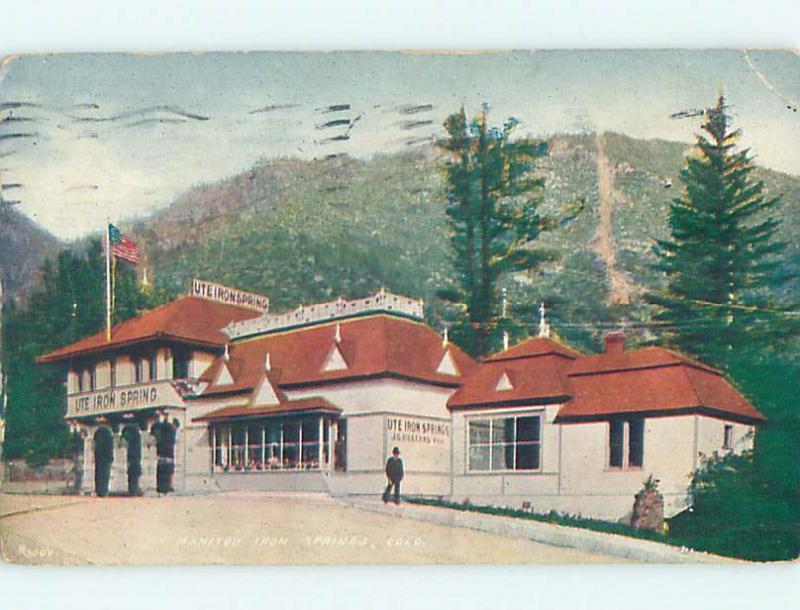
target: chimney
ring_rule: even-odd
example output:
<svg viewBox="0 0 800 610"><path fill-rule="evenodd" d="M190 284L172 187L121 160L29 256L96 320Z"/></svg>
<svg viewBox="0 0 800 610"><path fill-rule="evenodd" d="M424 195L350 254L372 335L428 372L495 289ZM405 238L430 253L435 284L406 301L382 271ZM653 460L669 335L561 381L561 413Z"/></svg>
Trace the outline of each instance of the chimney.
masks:
<svg viewBox="0 0 800 610"><path fill-rule="evenodd" d="M626 337L624 332L620 331L614 331L606 334L605 339L605 353L614 354L624 352Z"/></svg>

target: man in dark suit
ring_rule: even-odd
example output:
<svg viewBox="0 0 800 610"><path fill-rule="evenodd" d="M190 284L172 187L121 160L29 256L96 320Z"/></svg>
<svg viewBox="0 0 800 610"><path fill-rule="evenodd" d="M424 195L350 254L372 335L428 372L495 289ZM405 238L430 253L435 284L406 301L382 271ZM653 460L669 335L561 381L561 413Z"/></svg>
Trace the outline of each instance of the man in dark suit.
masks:
<svg viewBox="0 0 800 610"><path fill-rule="evenodd" d="M392 456L387 460L386 467L386 475L389 482L383 494L383 502L388 503L392 487L394 487L394 503L399 505L400 493L400 482L402 481L404 474L403 462L400 457L400 451L398 447L393 447Z"/></svg>

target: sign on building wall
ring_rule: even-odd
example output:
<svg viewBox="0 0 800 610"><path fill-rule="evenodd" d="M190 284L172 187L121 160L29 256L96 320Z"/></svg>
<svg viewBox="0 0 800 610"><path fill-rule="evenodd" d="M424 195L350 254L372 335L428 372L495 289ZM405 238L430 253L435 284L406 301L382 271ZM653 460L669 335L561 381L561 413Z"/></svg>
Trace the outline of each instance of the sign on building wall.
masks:
<svg viewBox="0 0 800 610"><path fill-rule="evenodd" d="M164 381L120 388L111 388L69 396L66 418L118 412L125 412L157 407L172 406L183 406L183 401L168 381Z"/></svg>
<svg viewBox="0 0 800 610"><path fill-rule="evenodd" d="M269 301L268 297L228 287L214 283L198 279L193 279L191 286L191 296L197 296L206 299L226 304L250 308L258 311L267 312L269 308Z"/></svg>
<svg viewBox="0 0 800 610"><path fill-rule="evenodd" d="M387 456L395 445L400 448L406 471L429 472L441 472L448 471L450 462L451 432L451 426L448 420L433 418L398 415L386 416L384 424L386 445L385 452Z"/></svg>

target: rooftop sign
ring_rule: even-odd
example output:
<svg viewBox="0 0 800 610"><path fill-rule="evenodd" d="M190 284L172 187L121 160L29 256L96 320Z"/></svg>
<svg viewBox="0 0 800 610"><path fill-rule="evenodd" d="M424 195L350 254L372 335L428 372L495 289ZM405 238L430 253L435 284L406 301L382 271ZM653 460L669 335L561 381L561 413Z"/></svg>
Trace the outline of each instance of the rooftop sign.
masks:
<svg viewBox="0 0 800 610"><path fill-rule="evenodd" d="M226 304L249 308L266 313L269 308L269 299L268 297L228 287L214 283L198 279L192 279L190 295Z"/></svg>
<svg viewBox="0 0 800 610"><path fill-rule="evenodd" d="M229 324L223 331L232 339L249 335L322 322L374 312L388 312L419 319L424 317L424 300L393 294L382 290L374 295L359 299L349 300L340 299L330 302L301 306L292 311L281 314L265 314L257 318Z"/></svg>

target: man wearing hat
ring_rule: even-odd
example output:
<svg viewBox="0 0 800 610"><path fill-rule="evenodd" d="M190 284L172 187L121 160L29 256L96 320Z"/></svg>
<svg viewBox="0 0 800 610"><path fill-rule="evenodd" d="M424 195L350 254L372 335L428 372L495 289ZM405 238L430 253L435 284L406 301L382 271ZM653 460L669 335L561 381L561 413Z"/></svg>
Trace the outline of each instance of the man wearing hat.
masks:
<svg viewBox="0 0 800 610"><path fill-rule="evenodd" d="M383 502L388 503L392 487L394 487L394 503L399 505L400 491L400 484L404 475L403 462L400 457L400 448L394 447L392 451L392 456L388 458L386 465L386 474L389 482L383 494Z"/></svg>

